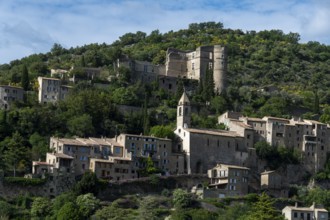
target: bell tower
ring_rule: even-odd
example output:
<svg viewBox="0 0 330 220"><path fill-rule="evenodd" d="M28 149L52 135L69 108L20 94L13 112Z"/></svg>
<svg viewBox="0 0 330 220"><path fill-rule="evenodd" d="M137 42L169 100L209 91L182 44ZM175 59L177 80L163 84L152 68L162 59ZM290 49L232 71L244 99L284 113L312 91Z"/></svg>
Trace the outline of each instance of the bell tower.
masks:
<svg viewBox="0 0 330 220"><path fill-rule="evenodd" d="M189 99L187 95L184 90L183 94L178 103L177 110L177 127L181 127L188 128L190 127L191 119L191 108Z"/></svg>

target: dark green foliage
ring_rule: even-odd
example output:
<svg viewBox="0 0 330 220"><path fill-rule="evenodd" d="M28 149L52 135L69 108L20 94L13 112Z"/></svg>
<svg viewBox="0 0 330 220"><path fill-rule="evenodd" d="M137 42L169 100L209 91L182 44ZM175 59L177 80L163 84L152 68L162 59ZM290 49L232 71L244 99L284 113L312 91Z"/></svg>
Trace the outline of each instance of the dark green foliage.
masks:
<svg viewBox="0 0 330 220"><path fill-rule="evenodd" d="M174 220L214 220L218 219L218 217L216 213L213 213L208 211L204 209L187 209L183 210L181 209L174 211L171 215L171 219Z"/></svg>
<svg viewBox="0 0 330 220"><path fill-rule="evenodd" d="M64 220L68 219L73 220L80 220L82 216L81 216L78 208L75 204L71 202L68 202L63 205L63 206L58 212L56 218L58 220Z"/></svg>
<svg viewBox="0 0 330 220"><path fill-rule="evenodd" d="M271 169L275 169L279 167L279 166L283 166L289 164L298 164L300 161L300 154L295 150L291 148L283 147L282 146L276 147L270 146L267 142L263 141L259 142L257 142L254 146L256 149L257 156L261 159L263 159L267 161Z"/></svg>
<svg viewBox="0 0 330 220"><path fill-rule="evenodd" d="M91 216L99 207L100 206L100 202L93 194L89 193L87 194L79 195L76 200L76 203L78 207L79 211L80 214L82 218L87 218Z"/></svg>
<svg viewBox="0 0 330 220"><path fill-rule="evenodd" d="M138 211L134 209L127 208L125 209L121 208L116 204L118 203L113 203L109 206L104 207L101 209L97 210L93 217L96 217L96 219L100 219L105 220L109 219L118 220L133 220L137 219L138 215Z"/></svg>
<svg viewBox="0 0 330 220"><path fill-rule="evenodd" d="M274 201L266 194L264 193L259 196L259 200L257 202L253 204L251 211L245 216L245 219L252 220L257 220L255 219L262 220L270 220L268 219L276 220L284 220L284 216L280 215L282 214L274 208Z"/></svg>
<svg viewBox="0 0 330 220"><path fill-rule="evenodd" d="M5 201L1 201L0 199L0 218L3 217L6 219L6 218L10 219L9 218L14 215L15 211L14 206L13 206Z"/></svg>
<svg viewBox="0 0 330 220"><path fill-rule="evenodd" d="M180 209L181 208L187 208L192 204L192 200L191 196L187 191L180 189L175 189L173 193L173 203L175 207Z"/></svg>
<svg viewBox="0 0 330 220"><path fill-rule="evenodd" d="M76 199L76 196L71 192L67 192L69 193L63 193L59 195L54 199L52 201L52 216L57 216L57 214L62 207L68 202L70 202L74 203Z"/></svg>
<svg viewBox="0 0 330 220"><path fill-rule="evenodd" d="M174 140L175 138L175 136L174 131L172 127L167 125L168 126L160 125L156 125L151 128L149 134L155 136L155 137L164 138L168 138Z"/></svg>
<svg viewBox="0 0 330 220"><path fill-rule="evenodd" d="M23 169L25 168L25 164L28 160L29 156L29 150L30 149L26 148L25 142L22 136L17 132L14 132L11 138L8 137L3 141L0 144L4 146L4 150L3 157L8 169L9 170L13 171L13 175L15 178L17 169Z"/></svg>
<svg viewBox="0 0 330 220"><path fill-rule="evenodd" d="M49 213L50 215L51 206L50 208L50 203L49 199L42 197L38 197L33 200L33 201L31 209L31 217L34 219L44 219Z"/></svg>
<svg viewBox="0 0 330 220"><path fill-rule="evenodd" d="M21 78L21 85L24 90L24 91L28 91L30 83L28 70L26 66L27 65L23 65L22 73Z"/></svg>
<svg viewBox="0 0 330 220"><path fill-rule="evenodd" d="M99 189L99 182L95 174L95 173L90 172L86 172L82 177L82 179L76 184L74 188L74 192L78 195L84 194L91 193L95 195L98 193Z"/></svg>
<svg viewBox="0 0 330 220"><path fill-rule="evenodd" d="M158 220L162 219L167 215L169 214L168 205L169 202L167 198L151 196L146 196L148 197L144 197L140 203L139 209L139 213L140 219L145 219Z"/></svg>
<svg viewBox="0 0 330 220"><path fill-rule="evenodd" d="M22 177L5 177L4 180L5 183L8 184L13 184L23 186L37 186L42 185L46 183L47 179L39 179L35 178L31 179Z"/></svg>

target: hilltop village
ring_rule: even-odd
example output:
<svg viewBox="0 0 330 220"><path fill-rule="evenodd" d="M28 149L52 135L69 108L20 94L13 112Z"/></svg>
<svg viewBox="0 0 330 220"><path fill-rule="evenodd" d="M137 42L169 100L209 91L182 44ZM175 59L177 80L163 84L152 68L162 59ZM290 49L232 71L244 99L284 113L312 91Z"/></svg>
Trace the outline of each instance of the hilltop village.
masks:
<svg viewBox="0 0 330 220"><path fill-rule="evenodd" d="M97 93L104 98L102 90L119 81L121 87L130 87L131 82L137 83L137 87L146 89L144 96L135 97L144 105L140 107L118 102L115 107L122 115L118 116L106 100L92 107L86 103L94 98L86 92L85 97L75 101L82 103L84 110L89 108L95 111L107 107L107 115L124 118L124 129L108 120L94 126L100 135L93 136L93 129L88 126L95 122L84 114L64 124L48 124L55 127L68 126L71 135L58 132L49 137L47 143L47 152L39 151L30 165L24 165L31 170L17 173L27 179L48 181L42 189L45 196L54 198L69 190L80 179L87 173L91 173L108 184L119 184L137 181L154 176L161 178L191 178L191 182L184 187L198 199L220 199L242 197L252 194L266 194L274 198L292 198L292 186L307 186L314 187L315 179L326 179L330 149L330 128L328 124L295 113L287 117L278 117L267 115L260 117L249 117L247 112L235 111L236 102L228 104L224 100L229 96L243 91L230 91L230 84L233 80L228 80L228 56L229 50L225 45L198 46L195 50L185 50L170 48L166 49L164 64L135 59L125 54L119 54L111 66L111 74L104 77L104 69L100 67L75 66L51 69L50 74L36 77L33 87L37 92L36 97L26 88L13 84L0 86L0 107L4 113L3 121L15 122L20 117L6 112L20 107L20 103L35 102L50 109L55 108L59 112L64 112L69 108L61 103L72 98L80 88L98 88ZM328 211L318 204L303 207L289 204L280 208L284 217L288 219L313 219L328 219ZM154 120L167 124L171 124L169 131L147 132L148 121L147 116L152 114L147 102L161 102L172 107L172 118L164 114L165 110L153 112ZM258 88L252 93L263 94L279 93L276 86ZM206 126L196 126L196 117L199 113L205 115ZM10 175L8 171L0 174L0 195L5 194L1 181ZM129 126L143 120L137 127L143 124L139 134ZM13 165L10 170L15 174L21 164L17 164L13 155ZM120 97L129 100L133 94L123 91ZM147 93L155 87L158 89L157 94ZM211 106L214 110L212 115L205 110ZM133 117L135 112L143 112L137 118ZM30 124L23 124L28 131ZM234 108L230 110L226 109L230 104ZM219 98L216 103L211 96ZM62 121L66 115L57 118ZM80 61L85 63L83 55ZM4 156L5 161L11 161Z"/></svg>

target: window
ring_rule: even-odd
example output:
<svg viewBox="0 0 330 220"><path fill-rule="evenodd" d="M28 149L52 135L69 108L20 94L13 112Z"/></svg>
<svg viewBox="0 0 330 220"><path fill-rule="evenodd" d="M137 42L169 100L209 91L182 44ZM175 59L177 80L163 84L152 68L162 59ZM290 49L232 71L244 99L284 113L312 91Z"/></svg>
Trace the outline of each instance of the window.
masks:
<svg viewBox="0 0 330 220"><path fill-rule="evenodd" d="M114 148L115 154L121 154L121 148L120 147L116 147Z"/></svg>
<svg viewBox="0 0 330 220"><path fill-rule="evenodd" d="M195 64L193 62L192 64L192 70L196 69L195 68Z"/></svg>
<svg viewBox="0 0 330 220"><path fill-rule="evenodd" d="M296 212L294 212L294 218L297 218L298 217L298 213Z"/></svg>
<svg viewBox="0 0 330 220"><path fill-rule="evenodd" d="M211 62L209 62L208 69L211 70L213 69L213 63Z"/></svg>

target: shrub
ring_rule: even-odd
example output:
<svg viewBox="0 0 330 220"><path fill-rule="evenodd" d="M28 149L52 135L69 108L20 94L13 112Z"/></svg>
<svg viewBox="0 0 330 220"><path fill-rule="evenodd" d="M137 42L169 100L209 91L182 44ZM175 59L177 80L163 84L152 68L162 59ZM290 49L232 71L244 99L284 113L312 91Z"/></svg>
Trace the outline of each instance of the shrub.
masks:
<svg viewBox="0 0 330 220"><path fill-rule="evenodd" d="M39 186L45 184L47 180L45 179L39 179L18 177L5 177L4 180L5 183L9 184L13 184L21 186Z"/></svg>
<svg viewBox="0 0 330 220"><path fill-rule="evenodd" d="M181 189L176 189L173 193L173 203L176 208L186 208L190 206L192 202L192 200L191 195L187 192Z"/></svg>

